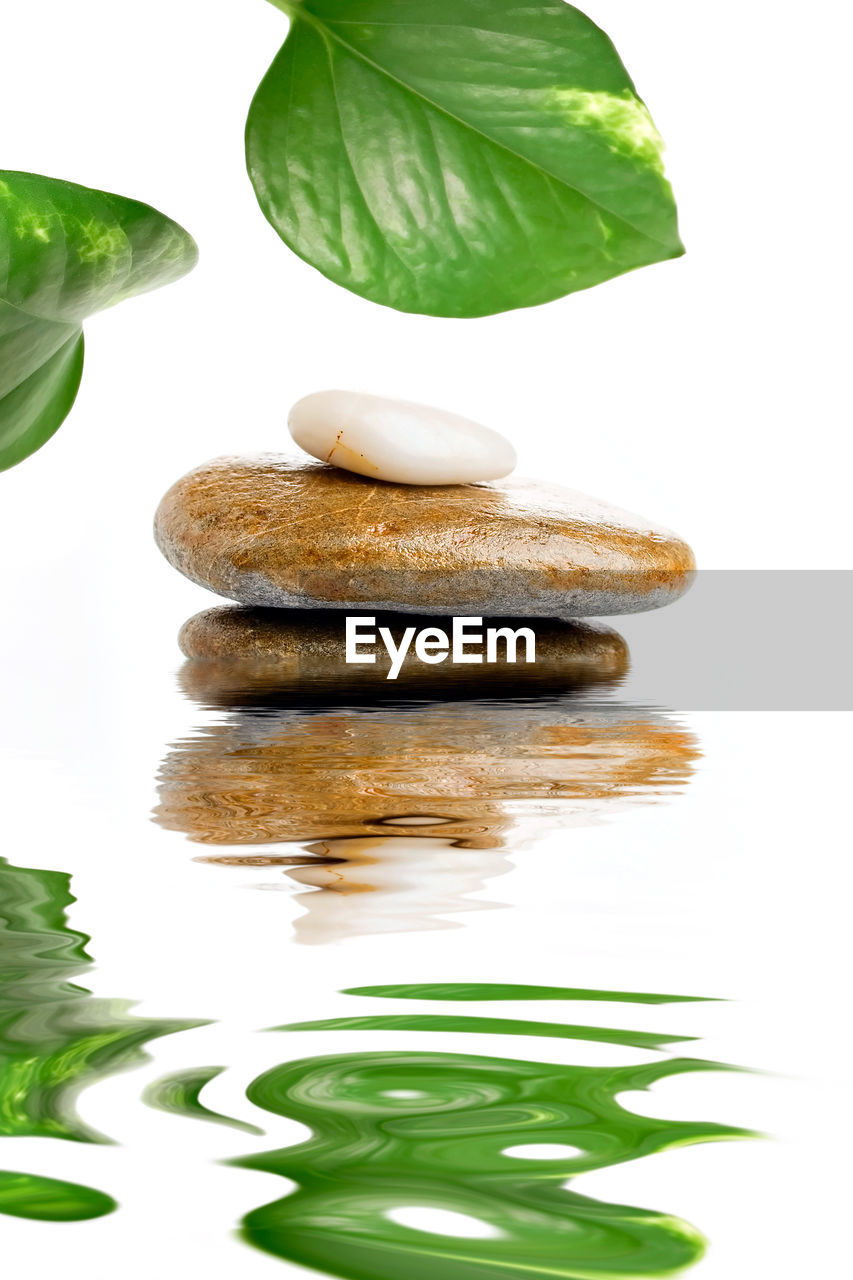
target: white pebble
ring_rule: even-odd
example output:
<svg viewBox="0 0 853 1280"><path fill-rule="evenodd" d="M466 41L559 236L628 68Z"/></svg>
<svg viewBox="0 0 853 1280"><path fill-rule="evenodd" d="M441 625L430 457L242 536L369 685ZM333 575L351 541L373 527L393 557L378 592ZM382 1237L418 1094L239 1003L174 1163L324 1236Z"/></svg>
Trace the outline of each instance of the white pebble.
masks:
<svg viewBox="0 0 853 1280"><path fill-rule="evenodd" d="M508 475L516 466L516 454L511 444L496 431L454 414L428 406L356 392L329 390L308 395L292 407L287 425L296 444L320 461L375 479L413 485L445 485L491 480Z"/></svg>

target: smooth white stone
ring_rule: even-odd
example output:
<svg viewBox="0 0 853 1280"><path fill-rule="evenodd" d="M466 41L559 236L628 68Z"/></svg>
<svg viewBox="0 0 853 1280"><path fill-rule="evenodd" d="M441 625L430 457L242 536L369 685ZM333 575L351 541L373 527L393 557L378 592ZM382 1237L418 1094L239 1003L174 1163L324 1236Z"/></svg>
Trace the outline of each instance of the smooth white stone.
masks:
<svg viewBox="0 0 853 1280"><path fill-rule="evenodd" d="M496 431L454 414L428 406L356 392L329 390L308 395L292 407L287 424L294 441L309 454L324 462L375 479L413 485L446 485L491 480L507 476L516 466L516 454L511 444Z"/></svg>

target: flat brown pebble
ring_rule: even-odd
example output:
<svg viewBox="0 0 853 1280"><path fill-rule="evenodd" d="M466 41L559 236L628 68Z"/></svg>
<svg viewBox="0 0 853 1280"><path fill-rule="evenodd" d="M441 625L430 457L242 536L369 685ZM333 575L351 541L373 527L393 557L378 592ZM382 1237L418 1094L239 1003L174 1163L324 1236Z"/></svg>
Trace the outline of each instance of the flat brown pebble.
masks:
<svg viewBox="0 0 853 1280"><path fill-rule="evenodd" d="M421 662L412 644L395 680L388 680L392 662L384 642L359 644L360 652L375 654L375 663L346 662L344 616L337 610L274 610L225 605L204 611L187 620L178 636L181 650L189 660L181 676L186 691L201 701L220 705L292 691L308 695L314 690L361 692L370 696L418 691L438 698L452 692L524 693L525 689L558 690L617 684L628 670L628 650L623 638L605 625L548 619L488 618L489 627L528 628L535 636L535 661L527 663L524 639L517 644L515 662L508 662L504 640L497 645L497 661L466 664ZM448 632L448 617L378 612L369 630L378 635L379 626L388 628L398 646L406 628L438 627Z"/></svg>
<svg viewBox="0 0 853 1280"><path fill-rule="evenodd" d="M410 486L375 481L319 463L299 464L279 455L217 458L184 476L165 495L156 514L155 537L166 559L191 580L241 604L277 608L325 608L491 616L567 618L632 613L660 607L678 598L689 587L695 563L689 547L675 535L607 504L566 489L516 480L474 485Z"/></svg>

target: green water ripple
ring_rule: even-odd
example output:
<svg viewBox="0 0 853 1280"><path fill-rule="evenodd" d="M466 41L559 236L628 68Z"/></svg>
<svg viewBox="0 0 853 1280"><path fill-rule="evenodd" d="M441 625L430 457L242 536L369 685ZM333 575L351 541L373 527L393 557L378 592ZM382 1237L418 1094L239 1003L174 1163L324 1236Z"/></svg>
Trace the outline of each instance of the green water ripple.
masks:
<svg viewBox="0 0 853 1280"><path fill-rule="evenodd" d="M508 983L409 983L400 984L365 986L343 989L342 994L371 997L445 1001L522 1001L526 1000L549 1001L608 1002L648 1005L659 1005L677 1003L704 1003L716 1001L716 997L703 997L554 986Z"/></svg>
<svg viewBox="0 0 853 1280"><path fill-rule="evenodd" d="M143 1101L152 1108L181 1117L197 1119L228 1126L251 1134L262 1135L264 1131L257 1126L209 1109L200 1100L201 1091L226 1069L218 1067L194 1068L173 1072L150 1083L143 1092Z"/></svg>
<svg viewBox="0 0 853 1280"><path fill-rule="evenodd" d="M87 1220L103 1216L112 1212L118 1207L116 1202L107 1194L86 1186L39 1175L0 1170L0 1212L11 1216L42 1221L63 1222Z"/></svg>
<svg viewBox="0 0 853 1280"><path fill-rule="evenodd" d="M0 1136L38 1136L85 1142L109 1142L108 1138L85 1125L76 1110L77 1094L92 1081L145 1062L144 1044L155 1038L204 1024L200 1021L142 1018L129 1015L130 1001L100 999L70 980L91 967L86 935L69 928L65 911L75 900L70 892L70 879L65 873L13 866L0 858ZM101 1192L31 1175L0 1173L0 1211L25 1216L61 1220L105 1214L114 1203Z"/></svg>
<svg viewBox="0 0 853 1280"><path fill-rule="evenodd" d="M653 1210L595 1200L575 1192L569 1182L576 1176L684 1145L755 1136L751 1131L715 1123L665 1120L635 1114L618 1103L619 1095L686 1073L739 1070L697 1058L680 1057L621 1067L552 1064L471 1054L397 1051L311 1057L280 1065L258 1077L249 1087L248 1099L265 1110L307 1126L312 1136L295 1145L229 1162L291 1179L296 1190L246 1215L242 1229L245 1240L276 1256L350 1280L434 1280L438 1269L446 1280L614 1280L671 1275L695 1263L704 1254L704 1238L689 1223ZM544 1034L656 1048L683 1038L516 1020L420 1015L379 1016L296 1023L280 1029L382 1029ZM683 998L502 984L420 984L411 986L356 988L358 994L445 999L604 999L660 1004ZM418 1227L393 1216L415 1208L462 1214L482 1229L478 1239L451 1234L445 1219ZM558 1158L519 1159L524 1147L544 1145Z"/></svg>
<svg viewBox="0 0 853 1280"><path fill-rule="evenodd" d="M388 1030L451 1033L470 1033L570 1039L648 1049L659 1049L669 1044L692 1041L695 1037L663 1035L659 1033L530 1020L479 1017L464 1015L416 1014L367 1015L295 1022L272 1028L276 1031L339 1030Z"/></svg>

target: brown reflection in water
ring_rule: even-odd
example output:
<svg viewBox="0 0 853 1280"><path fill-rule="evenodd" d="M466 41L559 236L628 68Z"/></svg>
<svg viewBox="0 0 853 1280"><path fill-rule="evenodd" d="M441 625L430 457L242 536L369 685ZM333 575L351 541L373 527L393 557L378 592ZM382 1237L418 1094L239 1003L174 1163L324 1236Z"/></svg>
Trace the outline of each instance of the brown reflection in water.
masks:
<svg viewBox="0 0 853 1280"><path fill-rule="evenodd" d="M363 837L317 842L306 849L315 856L287 869L287 877L310 890L295 896L306 912L293 923L296 941L306 944L324 944L348 938L414 929L419 931L461 927L460 923L444 919L457 913L495 909L504 905L469 897L482 890L488 881L513 869L508 858L493 850L462 849L446 838L396 837ZM211 857L201 861L234 861ZM353 895L361 895L356 903L351 901ZM286 886L266 885L268 889Z"/></svg>
<svg viewBox="0 0 853 1280"><path fill-rule="evenodd" d="M693 736L661 713L617 704L584 702L577 679L568 692L448 700L447 686L442 701L346 701L354 687L340 685L334 698L307 678L296 689L290 671L282 682L255 667L249 691L239 694L248 672L244 663L190 660L180 674L185 691L206 705L226 708L224 718L174 746L162 764L157 822L202 844L232 848L202 859L224 865L276 867L308 889L298 897L308 912L295 926L299 941L320 942L366 933L452 927L436 917L491 905L468 897L511 866L499 850L557 826L589 823L628 804L665 796L689 778L699 751ZM290 850L251 847L290 844Z"/></svg>
<svg viewBox="0 0 853 1280"><path fill-rule="evenodd" d="M613 806L615 802L663 794L687 778L697 753L693 737L661 715L626 706L584 706L567 697L536 700L485 701L312 711L305 708L233 711L224 722L204 727L197 736L176 745L162 764L158 823L204 844L233 845L284 843L363 836L412 835L411 816L418 818L418 835L450 838L461 847L502 847L510 827L525 817L549 818L551 827Z"/></svg>

